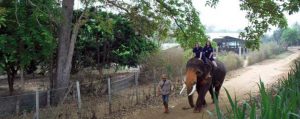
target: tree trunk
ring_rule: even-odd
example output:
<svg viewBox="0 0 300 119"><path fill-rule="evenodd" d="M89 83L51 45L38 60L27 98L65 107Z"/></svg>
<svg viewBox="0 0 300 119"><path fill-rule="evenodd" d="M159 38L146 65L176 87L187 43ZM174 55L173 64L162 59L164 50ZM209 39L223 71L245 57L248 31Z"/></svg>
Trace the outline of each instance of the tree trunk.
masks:
<svg viewBox="0 0 300 119"><path fill-rule="evenodd" d="M72 64L72 60L74 52L75 44L80 27L87 21L82 21L82 19L86 12L86 7L81 15L73 26L73 29L72 26L73 8L74 4L74 0L63 0L62 5L62 10L63 16L62 14L62 19L59 31L59 41L57 63L56 73L56 77L53 83L54 83L54 88L59 89L59 90L54 91L55 100L55 104L56 104L63 98L65 94L64 94L68 86Z"/></svg>
<svg viewBox="0 0 300 119"><path fill-rule="evenodd" d="M8 83L9 87L9 94L12 95L13 95L14 87L13 89L13 84L12 81L13 83L13 79L11 75L12 74L7 74Z"/></svg>
<svg viewBox="0 0 300 119"><path fill-rule="evenodd" d="M25 85L24 76L24 70L23 69L25 68L21 67L20 69L20 73L21 85L21 91L22 91L26 90L24 89Z"/></svg>
<svg viewBox="0 0 300 119"><path fill-rule="evenodd" d="M13 95L14 91L14 82L15 76L17 72L18 71L16 71L12 69L6 69L8 83L9 87L9 91L10 95Z"/></svg>
<svg viewBox="0 0 300 119"><path fill-rule="evenodd" d="M70 54L70 50L74 50L75 49L70 49L71 43L71 37L70 39L72 27L73 8L74 4L74 0L63 0L62 3L62 19L61 24L59 30L59 41L57 63L56 73L56 77L54 81L54 88L59 90L54 91L55 100L55 104L57 104L63 97L67 87L68 87L69 82L70 72L71 61L68 60L73 58L72 57L73 54Z"/></svg>

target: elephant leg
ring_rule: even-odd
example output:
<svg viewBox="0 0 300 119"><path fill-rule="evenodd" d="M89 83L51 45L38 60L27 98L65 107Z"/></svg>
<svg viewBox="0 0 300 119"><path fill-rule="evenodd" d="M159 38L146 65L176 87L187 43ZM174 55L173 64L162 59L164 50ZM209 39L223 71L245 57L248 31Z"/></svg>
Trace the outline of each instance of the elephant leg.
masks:
<svg viewBox="0 0 300 119"><path fill-rule="evenodd" d="M188 96L188 101L192 109L193 108L194 108L193 95L189 95L191 96Z"/></svg>
<svg viewBox="0 0 300 119"><path fill-rule="evenodd" d="M202 104L202 106L206 106L207 104L205 98Z"/></svg>
<svg viewBox="0 0 300 119"><path fill-rule="evenodd" d="M213 88L214 88L212 84L209 89L209 92L211 96L211 98L214 104L213 91L214 93Z"/></svg>
<svg viewBox="0 0 300 119"><path fill-rule="evenodd" d="M217 85L219 86L215 87L216 98L218 99L219 94L221 87L221 85Z"/></svg>
<svg viewBox="0 0 300 119"><path fill-rule="evenodd" d="M205 98L206 93L208 92L209 88L210 85L206 85L208 86L203 86L200 88L199 88L198 92L198 96L196 106L194 110L194 112L200 112L203 106L203 104L205 104L206 103Z"/></svg>

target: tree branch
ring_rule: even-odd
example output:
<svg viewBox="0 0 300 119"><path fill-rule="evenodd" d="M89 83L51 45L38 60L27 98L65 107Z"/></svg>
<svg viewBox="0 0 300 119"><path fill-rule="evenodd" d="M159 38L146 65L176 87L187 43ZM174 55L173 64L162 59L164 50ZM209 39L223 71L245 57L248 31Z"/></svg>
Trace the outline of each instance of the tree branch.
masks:
<svg viewBox="0 0 300 119"><path fill-rule="evenodd" d="M70 41L70 45L68 49L67 56L67 62L70 62L66 64L66 71L69 71L71 67L72 63L71 63L74 52L75 45L78 33L81 26L87 22L87 20L82 21L84 20L82 20L85 15L86 15L88 7L88 1L85 1L85 6L84 10L81 14L79 18L77 20L72 30L71 40Z"/></svg>
<svg viewBox="0 0 300 119"><path fill-rule="evenodd" d="M180 29L183 33L185 38L188 38L187 34L185 32L178 22L178 20L174 17L175 15L171 12L171 8L170 8L161 0L156 0L156 2L157 2L163 6L171 15L171 17L175 22L175 23Z"/></svg>
<svg viewBox="0 0 300 119"><path fill-rule="evenodd" d="M15 13L16 21L19 27L20 25L18 18L18 14L17 16L18 9L17 4L18 4L18 0L16 0L15 7Z"/></svg>
<svg viewBox="0 0 300 119"><path fill-rule="evenodd" d="M106 2L118 8L123 10L128 13L130 13L130 11L129 10L125 8L120 5L119 6L116 2L118 1L113 1L107 0Z"/></svg>

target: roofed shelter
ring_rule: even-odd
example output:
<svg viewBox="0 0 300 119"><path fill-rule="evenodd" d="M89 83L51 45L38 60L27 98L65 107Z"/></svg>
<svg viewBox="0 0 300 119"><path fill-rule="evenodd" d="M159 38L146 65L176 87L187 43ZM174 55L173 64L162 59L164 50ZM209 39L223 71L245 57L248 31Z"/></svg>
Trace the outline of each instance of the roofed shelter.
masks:
<svg viewBox="0 0 300 119"><path fill-rule="evenodd" d="M239 49L240 51L239 47L240 49L241 47L241 52L243 55L246 50L245 45L245 41L241 39L229 36L223 36L225 37L217 38L216 38L212 40L216 42L218 46L218 50L221 52L227 52L231 51L236 53L239 54Z"/></svg>

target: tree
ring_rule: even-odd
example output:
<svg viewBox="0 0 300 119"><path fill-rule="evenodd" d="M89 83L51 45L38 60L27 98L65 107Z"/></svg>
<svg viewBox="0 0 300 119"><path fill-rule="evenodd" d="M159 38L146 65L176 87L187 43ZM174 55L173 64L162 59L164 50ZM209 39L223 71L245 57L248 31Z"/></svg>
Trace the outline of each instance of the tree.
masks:
<svg viewBox="0 0 300 119"><path fill-rule="evenodd" d="M276 42L278 45L280 43L283 30L284 29L278 29L274 31L273 34L273 38Z"/></svg>
<svg viewBox="0 0 300 119"><path fill-rule="evenodd" d="M297 45L300 45L300 26L297 21L292 27L296 32L297 33L297 37L296 41L295 41Z"/></svg>
<svg viewBox="0 0 300 119"><path fill-rule="evenodd" d="M118 65L135 66L138 64L140 58L146 54L153 51L158 48L154 43L145 37L137 34L133 27L131 22L124 16L105 12L97 12L96 14L91 16L87 22L82 28L78 36L78 42L76 42L76 46L75 50L74 59L72 65L74 68L72 68L73 71L77 69L76 67L86 67L95 66L96 63L100 72L102 74L102 69L105 65L109 65L111 63L117 63Z"/></svg>
<svg viewBox="0 0 300 119"><path fill-rule="evenodd" d="M33 61L40 62L48 58L49 54L50 55L55 47L55 43L53 35L49 29L48 15L44 13L41 9L37 9L33 4L29 4L25 1L19 1L21 2L13 1L5 1L0 4L5 10L3 19L5 19L2 24L3 24L0 31L0 68L4 69L7 75L8 82L10 95L12 95L14 91L14 80L18 70L24 68L29 65ZM49 4L49 2L42 2L42 0L32 0L32 1L41 5L40 3Z"/></svg>
<svg viewBox="0 0 300 119"><path fill-rule="evenodd" d="M178 1L170 0L166 0L144 1L145 0L137 1L130 1L130 4L123 1L115 1L108 0L104 1L99 1L101 6L109 6L109 8L116 8L120 10L120 12L125 12L126 16L132 21L133 27L137 33L137 34L148 37L152 37L151 34L152 32L156 31L157 35L155 36L164 39L169 31L170 25L170 19L174 20L178 27L178 29L180 28L182 32L184 32L183 27L187 24L191 24L188 20L192 12L190 11L193 7L191 1L182 0ZM85 8L80 16L72 26L72 23L74 0L62 0L62 17L59 23L58 48L56 75L54 82L54 88L62 88L68 86L71 68L71 63L74 51L75 44L80 26L84 24L86 20L82 18L85 17L87 8L90 2L96 2L94 1L85 1ZM57 100L61 99L64 91L60 91L55 94ZM145 21L153 21L142 24Z"/></svg>
<svg viewBox="0 0 300 119"><path fill-rule="evenodd" d="M184 49L188 49L194 47L195 44L200 42L201 44L205 44L205 43L208 39L208 38L205 33L205 29L203 25L201 23L199 17L199 13L193 8L191 8L192 10L190 17L188 20L190 23L185 26L181 29L177 29L174 34L176 38L177 42L179 42Z"/></svg>
<svg viewBox="0 0 300 119"><path fill-rule="evenodd" d="M289 45L291 45L295 43L296 43L299 38L299 31L298 33L296 29L288 28L286 30L285 28L282 34L281 39Z"/></svg>

